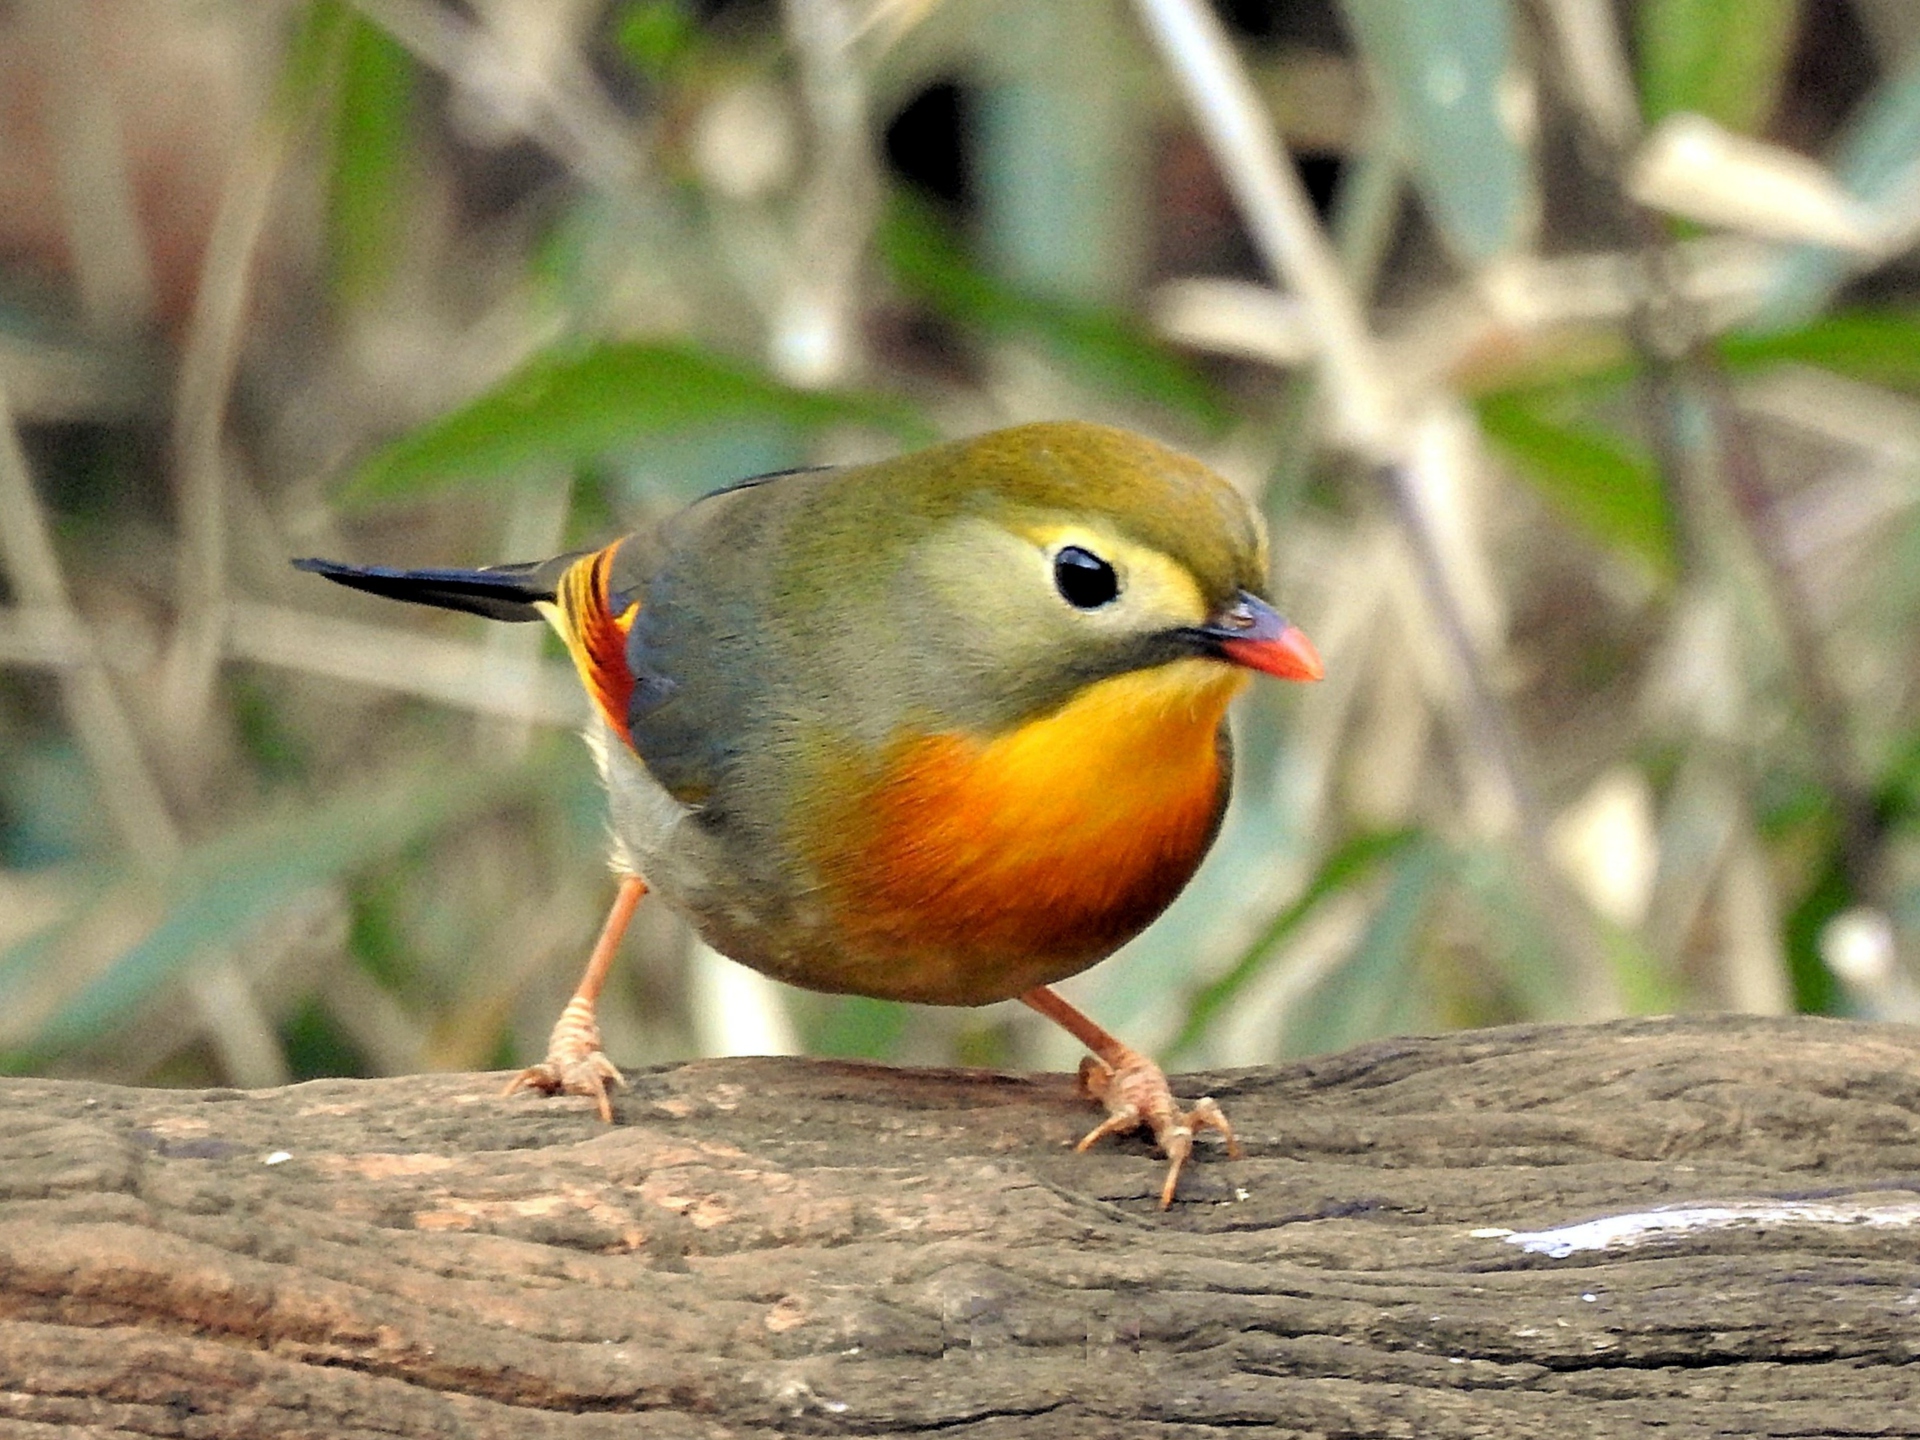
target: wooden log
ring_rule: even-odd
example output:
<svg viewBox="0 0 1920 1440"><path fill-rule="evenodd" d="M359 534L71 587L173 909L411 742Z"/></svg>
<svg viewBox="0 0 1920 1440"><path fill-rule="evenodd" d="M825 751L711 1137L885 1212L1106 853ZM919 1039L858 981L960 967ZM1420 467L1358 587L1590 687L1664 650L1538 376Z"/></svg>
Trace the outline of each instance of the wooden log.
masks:
<svg viewBox="0 0 1920 1440"><path fill-rule="evenodd" d="M1077 1156L1068 1145L1093 1119L1068 1080L784 1059L701 1062L636 1073L609 1129L579 1099L501 1098L499 1075L316 1082L268 1092L175 1092L24 1079L0 1082L0 1428L5 1436L943 1436L982 1440L1034 1436L1920 1436L1920 1038L1911 1029L1810 1019L1717 1018L1499 1030L1393 1041L1283 1067L1182 1078L1176 1089L1216 1095L1243 1133L1244 1162L1204 1146L1171 1213L1152 1207L1162 1164L1137 1140Z"/></svg>

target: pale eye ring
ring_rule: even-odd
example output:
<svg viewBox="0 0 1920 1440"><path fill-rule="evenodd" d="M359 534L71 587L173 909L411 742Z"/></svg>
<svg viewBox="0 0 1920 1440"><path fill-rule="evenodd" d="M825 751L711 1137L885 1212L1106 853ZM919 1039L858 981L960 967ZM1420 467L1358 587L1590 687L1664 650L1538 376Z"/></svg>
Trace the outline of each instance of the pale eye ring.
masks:
<svg viewBox="0 0 1920 1440"><path fill-rule="evenodd" d="M1054 557L1054 582L1061 597L1077 609L1090 610L1105 606L1117 598L1120 592L1119 577L1110 563L1081 546L1069 545L1061 548Z"/></svg>

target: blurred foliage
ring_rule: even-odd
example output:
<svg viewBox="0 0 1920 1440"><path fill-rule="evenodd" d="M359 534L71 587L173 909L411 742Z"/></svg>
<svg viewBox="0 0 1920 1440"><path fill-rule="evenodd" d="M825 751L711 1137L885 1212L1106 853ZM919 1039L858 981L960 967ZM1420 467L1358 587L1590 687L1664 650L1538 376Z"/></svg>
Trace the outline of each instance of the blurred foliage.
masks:
<svg viewBox="0 0 1920 1440"><path fill-rule="evenodd" d="M1728 335L1719 339L1716 347L1721 360L1732 371L1751 371L1774 364L1793 363L1814 366L1873 385L1920 397L1920 313L1881 310L1843 312L1792 330Z"/></svg>
<svg viewBox="0 0 1920 1440"><path fill-rule="evenodd" d="M1559 421L1551 413L1560 394L1550 390L1539 392L1509 391L1483 398L1477 407L1480 423L1488 438L1510 454L1527 478L1597 539L1643 561L1663 576L1671 577L1677 569L1666 496L1651 459L1626 440L1598 428Z"/></svg>
<svg viewBox="0 0 1920 1440"><path fill-rule="evenodd" d="M1639 8L1638 36L1644 112L1654 122L1679 112L1699 113L1739 132L1760 131L1774 109L1800 30L1800 0L1650 0Z"/></svg>
<svg viewBox="0 0 1920 1440"><path fill-rule="evenodd" d="M364 303L377 295L391 276L401 235L391 221L405 203L411 132L410 117L417 81L413 65L403 48L383 30L364 18L349 16L329 158L331 167L327 243L333 286L342 303Z"/></svg>
<svg viewBox="0 0 1920 1440"><path fill-rule="evenodd" d="M209 951L255 929L280 906L355 869L390 862L426 835L471 818L508 794L532 788L539 774L530 768L479 774L418 772L388 773L315 803L288 807L284 814L253 819L188 852L169 879L159 922L85 987L68 996L34 1031L32 1049L15 1059L30 1064L129 1022L158 990ZM0 956L0 1004L44 959L48 946L117 898L115 881L95 879L88 901L53 931L39 933Z"/></svg>
<svg viewBox="0 0 1920 1440"><path fill-rule="evenodd" d="M1227 971L1196 987L1186 1002L1184 1023L1167 1047L1174 1058L1200 1045L1225 1009L1234 1003L1271 962L1274 952L1291 938L1323 902L1354 887L1371 871L1396 858L1424 837L1417 830L1356 834L1323 860L1319 870L1300 895L1279 912Z"/></svg>
<svg viewBox="0 0 1920 1440"><path fill-rule="evenodd" d="M1481 264L1518 246L1538 209L1525 135L1512 118L1514 9L1504 0L1458 0L1454 5L1404 4L1397 0L1347 0L1344 6L1358 49L1378 74L1400 155L1449 248L1467 265Z"/></svg>
<svg viewBox="0 0 1920 1440"><path fill-rule="evenodd" d="M1875 205L1901 204L1904 187L1911 187L1913 156L1920 148L1920 54L1911 48L1907 53L1883 57L1884 77L1861 101L1831 144L1833 173L1852 195ZM1776 271L1760 315L1761 324L1768 329L1806 323L1835 302L1841 288L1858 268L1842 254L1810 245L1787 258Z"/></svg>
<svg viewBox="0 0 1920 1440"><path fill-rule="evenodd" d="M184 1083L502 1064L537 1053L607 903L602 810L564 657L542 633L384 607L287 572L292 553L402 564L517 560L596 540L752 470L853 460L1031 418L1077 414L1162 435L1261 495L1274 525L1275 594L1326 653L1323 686L1258 688L1240 715L1241 786L1215 857L1159 926L1073 986L1104 1022L1187 1063L1254 1063L1413 1028L1714 1005L1916 1018L1911 957L1920 926L1920 298L1911 254L1920 144L1920 56L1876 47L1888 28L1793 0L1634 0L1580 50L1547 7L1492 0L1330 0L1221 6L1262 106L1209 143L1141 20L1190 0L950 0L931 6L853 0L207 5L141 0L0 17L18 105L0 116L0 381L31 472L0 524L0 1066ZM1073 1048L1022 1011L957 1014L743 985L657 907L644 907L602 1010L610 1050L628 1064L757 1044L908 1061L1061 1065ZM1646 126L1687 111L1817 163L1887 241L1855 254L1679 225L1637 207L1629 177ZM1323 299L1278 293L1226 175L1256 151L1271 125L1337 236L1343 293L1382 347L1419 505L1389 504L1375 460L1329 418L1350 408ZM89 58L90 108L47 93L83 70L47 60L53 43Z"/></svg>
<svg viewBox="0 0 1920 1440"><path fill-rule="evenodd" d="M1145 327L1124 314L1028 294L972 263L931 205L908 191L896 195L876 235L876 248L900 290L939 317L983 339L1025 341L1046 351L1060 366L1091 388L1151 408L1172 408L1209 435L1226 428L1230 413L1225 396L1192 364L1155 340Z"/></svg>
<svg viewBox="0 0 1920 1440"><path fill-rule="evenodd" d="M347 501L412 499L449 484L504 480L537 465L589 465L659 436L774 422L805 430L837 423L868 425L892 434L907 446L936 438L912 405L888 398L803 390L778 384L757 371L685 345L594 343L576 353L548 351L470 404L416 429L380 450L363 465L341 497Z"/></svg>

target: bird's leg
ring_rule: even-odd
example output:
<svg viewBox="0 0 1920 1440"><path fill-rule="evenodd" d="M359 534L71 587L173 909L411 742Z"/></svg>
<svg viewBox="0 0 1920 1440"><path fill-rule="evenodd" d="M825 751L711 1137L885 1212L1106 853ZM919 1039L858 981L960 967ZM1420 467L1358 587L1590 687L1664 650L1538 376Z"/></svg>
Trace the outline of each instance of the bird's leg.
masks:
<svg viewBox="0 0 1920 1440"><path fill-rule="evenodd" d="M603 1052L595 1008L613 959L635 908L648 889L638 876L623 876L615 899L577 988L551 1033L546 1060L519 1073L502 1092L509 1095L524 1087L550 1094L565 1093L588 1095L595 1100L602 1121L612 1122L608 1085L625 1086L623 1075Z"/></svg>
<svg viewBox="0 0 1920 1440"><path fill-rule="evenodd" d="M1160 1196L1161 1209L1170 1207L1182 1169L1192 1150L1196 1131L1209 1128L1223 1134L1229 1155L1240 1159L1242 1152L1232 1127L1217 1104L1209 1096L1196 1101L1190 1110L1182 1112L1159 1065L1123 1043L1049 988L1042 985L1020 995L1022 1002L1066 1029L1094 1053L1082 1060L1079 1076L1081 1090L1104 1105L1109 1116L1085 1136L1076 1148L1082 1152L1104 1137L1147 1127L1171 1163Z"/></svg>

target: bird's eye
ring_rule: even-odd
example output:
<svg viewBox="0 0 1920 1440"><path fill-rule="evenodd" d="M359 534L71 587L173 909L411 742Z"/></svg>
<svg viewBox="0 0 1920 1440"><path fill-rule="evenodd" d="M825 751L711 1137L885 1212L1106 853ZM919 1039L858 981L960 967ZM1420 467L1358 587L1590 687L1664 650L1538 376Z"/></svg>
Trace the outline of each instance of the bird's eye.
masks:
<svg viewBox="0 0 1920 1440"><path fill-rule="evenodd" d="M1065 546L1057 553L1054 560L1054 579L1058 591L1069 604L1081 609L1099 608L1113 601L1119 595L1119 580L1111 564L1080 546Z"/></svg>

